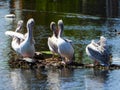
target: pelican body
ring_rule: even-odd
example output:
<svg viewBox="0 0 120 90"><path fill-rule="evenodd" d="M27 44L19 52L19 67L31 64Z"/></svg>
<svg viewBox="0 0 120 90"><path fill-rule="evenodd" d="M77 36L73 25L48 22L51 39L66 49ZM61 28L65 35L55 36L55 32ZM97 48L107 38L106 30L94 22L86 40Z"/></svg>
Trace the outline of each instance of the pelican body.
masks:
<svg viewBox="0 0 120 90"><path fill-rule="evenodd" d="M20 46L20 54L24 57L33 57L35 52L35 49L34 44L32 40L34 39L32 39L33 35L32 32L34 24L34 19L29 19L27 23L27 31L28 35L27 36L23 42L21 42L19 48Z"/></svg>
<svg viewBox="0 0 120 90"><path fill-rule="evenodd" d="M109 66L110 58L110 53L107 46L106 45L106 40L107 39L103 38L103 36L101 36L100 40L97 44L94 40L90 41L92 42L86 46L86 52L89 57L94 60L98 62L100 62L100 64L105 66Z"/></svg>
<svg viewBox="0 0 120 90"><path fill-rule="evenodd" d="M63 22L64 21L60 20L58 22L58 28L59 30L57 42L58 52L59 53L61 57L65 58L65 63L69 63L73 62L74 54L74 48L73 48L71 43L65 39L62 38L62 34L63 30L64 27Z"/></svg>
<svg viewBox="0 0 120 90"><path fill-rule="evenodd" d="M16 33L17 36L14 36L13 37L11 45L14 51L15 50L18 54L19 52L19 46L21 39L24 38L24 36L22 34ZM20 31L23 25L23 21L21 20L19 21L18 22L17 27L15 31L15 32L19 32L19 29ZM23 38L21 38L19 37L18 39L18 36L20 36ZM17 34L18 34L19 35L17 35Z"/></svg>
<svg viewBox="0 0 120 90"><path fill-rule="evenodd" d="M55 22L51 22L50 27L51 31L52 29L53 35L52 36L48 38L48 44L49 50L54 54L52 55L57 54L58 54L57 42L57 38L56 27ZM53 55L53 57L54 57L54 56Z"/></svg>
<svg viewBox="0 0 120 90"><path fill-rule="evenodd" d="M19 55L19 47L20 41L21 39L25 39L23 34L19 33L18 33L20 29L21 29L23 25L23 21L21 20L19 20L17 24L17 27L15 31L7 31L6 30L5 35L11 36L12 38L11 47L12 45L13 50L17 52Z"/></svg>

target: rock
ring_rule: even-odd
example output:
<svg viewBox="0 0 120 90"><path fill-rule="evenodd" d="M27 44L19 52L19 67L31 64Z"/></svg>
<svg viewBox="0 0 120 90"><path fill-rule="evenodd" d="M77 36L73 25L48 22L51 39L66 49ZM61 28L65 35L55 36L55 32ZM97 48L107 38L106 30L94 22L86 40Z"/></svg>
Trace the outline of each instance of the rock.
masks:
<svg viewBox="0 0 120 90"><path fill-rule="evenodd" d="M44 60L45 58L43 54L44 53L39 52L35 52L34 58L37 59L39 59Z"/></svg>
<svg viewBox="0 0 120 90"><path fill-rule="evenodd" d="M31 58L24 58L20 60L25 60L27 62L31 63L35 62L35 60Z"/></svg>
<svg viewBox="0 0 120 90"><path fill-rule="evenodd" d="M68 67L75 68L88 68L103 69L120 69L120 65L112 64L108 67L107 67L100 65L95 66L92 64L85 64L81 63L73 62L69 64L63 64L61 58L57 57L56 56L53 60L52 55L53 54L49 54L45 53L44 54L40 52L36 52L35 55L36 56L32 59L33 58L24 58L12 59L8 61L10 67L13 68L18 68L29 69L33 68L37 69L41 69L39 68L43 69L50 66L51 68L51 66L57 68L61 68L66 67L70 68Z"/></svg>

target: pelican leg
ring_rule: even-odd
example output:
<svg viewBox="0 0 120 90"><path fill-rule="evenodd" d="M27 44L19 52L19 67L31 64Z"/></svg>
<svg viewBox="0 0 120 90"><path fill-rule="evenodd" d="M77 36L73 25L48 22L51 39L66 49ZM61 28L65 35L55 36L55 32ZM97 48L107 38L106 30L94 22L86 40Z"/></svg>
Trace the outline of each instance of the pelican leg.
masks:
<svg viewBox="0 0 120 90"><path fill-rule="evenodd" d="M25 57L22 59L28 62L34 62L34 59L30 57Z"/></svg>
<svg viewBox="0 0 120 90"><path fill-rule="evenodd" d="M61 63L66 64L65 59L65 57L61 57Z"/></svg>
<svg viewBox="0 0 120 90"><path fill-rule="evenodd" d="M94 66L100 65L99 64L99 62L95 60L94 61Z"/></svg>
<svg viewBox="0 0 120 90"><path fill-rule="evenodd" d="M53 52L52 59L53 61L55 57L55 54Z"/></svg>
<svg viewBox="0 0 120 90"><path fill-rule="evenodd" d="M61 57L62 59L61 63L65 69L66 64L65 59L64 57Z"/></svg>
<svg viewBox="0 0 120 90"><path fill-rule="evenodd" d="M65 58L65 60L64 60L66 64L70 64L71 63L71 59L69 58Z"/></svg>

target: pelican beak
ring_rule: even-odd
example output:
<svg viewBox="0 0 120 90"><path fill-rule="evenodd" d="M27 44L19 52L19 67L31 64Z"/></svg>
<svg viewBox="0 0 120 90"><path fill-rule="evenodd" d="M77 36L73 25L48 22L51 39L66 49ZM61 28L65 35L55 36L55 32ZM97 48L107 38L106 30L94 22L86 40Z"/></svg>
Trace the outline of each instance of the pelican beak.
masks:
<svg viewBox="0 0 120 90"><path fill-rule="evenodd" d="M58 37L59 29L57 28L55 32L55 36Z"/></svg>

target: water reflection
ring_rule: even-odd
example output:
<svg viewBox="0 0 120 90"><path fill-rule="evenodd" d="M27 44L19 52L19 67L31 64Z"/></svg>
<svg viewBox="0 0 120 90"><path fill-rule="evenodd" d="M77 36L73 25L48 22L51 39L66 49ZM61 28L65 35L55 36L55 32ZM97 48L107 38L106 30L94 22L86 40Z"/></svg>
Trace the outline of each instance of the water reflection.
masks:
<svg viewBox="0 0 120 90"><path fill-rule="evenodd" d="M75 90L73 89L77 90L76 89L80 90L84 90L85 86L84 85L84 78L83 78L86 72L89 72L89 70L79 69L75 69L77 70L73 69L63 68L64 69L59 70L61 69L49 69L47 73L48 76L47 81L48 82L47 86L48 88L46 89L51 90L64 90L66 89L71 90Z"/></svg>
<svg viewBox="0 0 120 90"><path fill-rule="evenodd" d="M72 90L93 90L97 88L97 90L103 90L103 89L107 90L116 89L114 90L119 90L120 84L119 86L119 72L120 70L114 70L112 71L108 70L84 69L70 69L66 68L59 70L61 69L48 68L50 69L45 70L44 72L40 70L25 70L15 69L11 70L10 76L11 78L11 84L14 90L28 90L32 89L39 90L63 90L67 89ZM117 72L118 74L116 74Z"/></svg>
<svg viewBox="0 0 120 90"><path fill-rule="evenodd" d="M28 90L28 88L27 83L25 78L21 72L21 70L17 69L12 71L11 70L11 75L10 75L12 82L11 80L12 84L11 82L13 88L15 89L13 90Z"/></svg>
<svg viewBox="0 0 120 90"><path fill-rule="evenodd" d="M45 90L47 88L47 84L46 79L47 81L47 75L42 73L42 71L40 70L26 70L16 69L12 69L10 73L11 83L11 85L13 89L11 90L32 90L30 89L35 90Z"/></svg>
<svg viewBox="0 0 120 90"><path fill-rule="evenodd" d="M110 72L109 75L109 76L105 84L105 89L108 90L119 90L120 88L120 82L119 84L120 80L119 75L120 74L120 70L114 70ZM106 87L107 87L107 88L106 89Z"/></svg>
<svg viewBox="0 0 120 90"><path fill-rule="evenodd" d="M48 84L48 90L60 90L60 77L58 72L56 71L58 70L53 71L55 70L49 70L47 74L48 76L47 80Z"/></svg>
<svg viewBox="0 0 120 90"><path fill-rule="evenodd" d="M109 72L108 70L93 70L93 74L89 75L86 75L85 78L85 84L86 90L95 90L93 89L97 88L97 90L103 90L105 86L105 82L107 81Z"/></svg>
<svg viewBox="0 0 120 90"><path fill-rule="evenodd" d="M64 72L67 73L62 76L64 77L61 77L61 89L59 90L65 90L66 89L71 90L75 90L73 89L78 90L84 90L85 88L84 79L84 75L87 73L89 73L89 70L81 69L65 69L64 71L63 69L63 74Z"/></svg>

